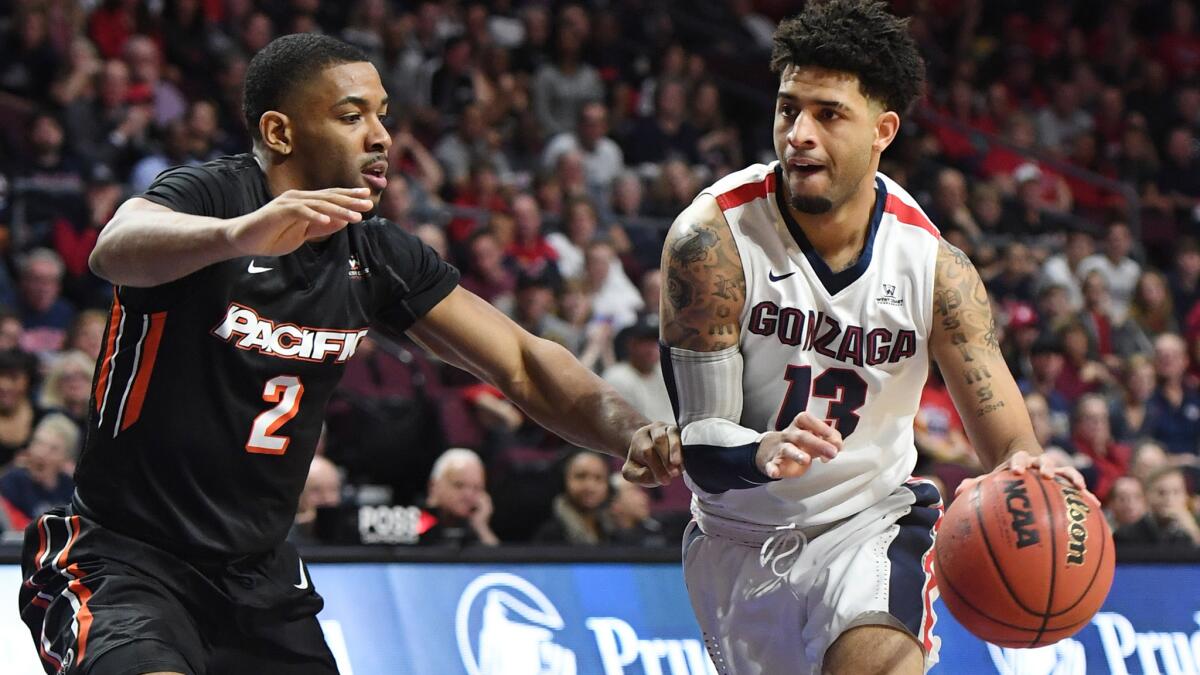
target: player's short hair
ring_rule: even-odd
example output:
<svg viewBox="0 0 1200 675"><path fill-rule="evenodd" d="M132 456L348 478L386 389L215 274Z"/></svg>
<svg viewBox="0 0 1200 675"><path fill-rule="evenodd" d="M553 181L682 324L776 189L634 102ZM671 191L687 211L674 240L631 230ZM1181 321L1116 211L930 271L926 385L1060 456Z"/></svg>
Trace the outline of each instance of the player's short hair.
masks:
<svg viewBox="0 0 1200 675"><path fill-rule="evenodd" d="M278 110L297 85L309 81L328 66L369 61L366 54L356 47L327 36L309 33L301 33L283 36L275 39L253 57L246 70L244 86L243 112L247 126L254 140L261 140L258 127L261 116L270 110Z"/></svg>
<svg viewBox="0 0 1200 675"><path fill-rule="evenodd" d="M775 32L771 63L773 72L782 73L787 66L811 66L853 74L858 77L863 95L884 103L885 109L904 114L918 96L924 77L924 63L908 30L908 20L893 16L883 3L876 0L832 0L820 3L810 2L801 14L783 21Z"/></svg>

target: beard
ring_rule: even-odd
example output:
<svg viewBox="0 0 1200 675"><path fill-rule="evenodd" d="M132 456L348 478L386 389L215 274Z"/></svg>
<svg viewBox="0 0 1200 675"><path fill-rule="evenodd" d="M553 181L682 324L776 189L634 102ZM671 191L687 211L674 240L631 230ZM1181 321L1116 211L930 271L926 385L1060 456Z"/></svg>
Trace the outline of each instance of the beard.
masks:
<svg viewBox="0 0 1200 675"><path fill-rule="evenodd" d="M801 213L812 215L819 215L829 212L833 207L833 202L829 198L821 196L812 196L794 195L789 198L789 203L793 209Z"/></svg>

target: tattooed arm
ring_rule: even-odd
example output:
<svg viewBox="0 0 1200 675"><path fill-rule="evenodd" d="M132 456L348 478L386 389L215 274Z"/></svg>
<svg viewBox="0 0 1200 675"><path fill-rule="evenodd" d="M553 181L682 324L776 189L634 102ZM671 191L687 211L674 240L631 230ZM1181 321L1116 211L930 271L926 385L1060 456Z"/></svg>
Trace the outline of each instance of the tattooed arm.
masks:
<svg viewBox="0 0 1200 675"><path fill-rule="evenodd" d="M678 216L668 233L662 256L662 268L667 286L660 308L662 338L665 345L700 352L718 351L739 344L740 316L745 298L746 285L741 261L729 228L715 200L708 196L701 196Z"/></svg>
<svg viewBox="0 0 1200 675"><path fill-rule="evenodd" d="M930 348L963 421L967 434L985 466L993 468L1021 449L1035 456L1042 452L1036 438L1021 394L1005 362L997 341L994 322L985 287L974 266L962 251L942 239L936 263L933 309L933 327Z"/></svg>
<svg viewBox="0 0 1200 675"><path fill-rule="evenodd" d="M832 458L842 446L839 432L804 411L783 430L757 430L741 426L743 364L739 346L740 321L746 293L745 273L729 226L712 196L702 195L677 218L668 234L662 257L662 268L668 286L661 302L661 333L665 374L681 429L683 464L694 483L708 493L753 488L777 479L799 476L806 471L813 457Z"/></svg>
<svg viewBox="0 0 1200 675"><path fill-rule="evenodd" d="M1074 467L1058 465L1043 455L1022 396L1003 358L997 339L995 325L985 287L975 267L962 251L942 239L936 263L933 308L933 325L930 347L975 450L986 467L998 469L1007 468L1018 474L1028 469L1037 469L1045 477L1064 476L1081 490L1087 490L1083 478ZM970 488L978 479L967 479L960 484L957 493Z"/></svg>

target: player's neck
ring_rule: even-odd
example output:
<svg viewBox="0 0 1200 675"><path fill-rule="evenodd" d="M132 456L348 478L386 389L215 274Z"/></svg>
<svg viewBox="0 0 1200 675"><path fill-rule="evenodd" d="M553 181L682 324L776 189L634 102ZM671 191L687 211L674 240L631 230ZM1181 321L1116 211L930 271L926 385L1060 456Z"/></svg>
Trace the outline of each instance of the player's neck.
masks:
<svg viewBox="0 0 1200 675"><path fill-rule="evenodd" d="M305 189L302 179L296 172L292 163L281 161L271 153L260 149L256 147L252 152L255 161L265 175L269 194L274 198L289 190L301 190Z"/></svg>
<svg viewBox="0 0 1200 675"><path fill-rule="evenodd" d="M876 198L873 172L869 172L862 185L855 193L853 197L838 207L824 214L808 214L800 212L788 204L789 212L815 250L833 271L837 271L853 264L861 253L866 237Z"/></svg>

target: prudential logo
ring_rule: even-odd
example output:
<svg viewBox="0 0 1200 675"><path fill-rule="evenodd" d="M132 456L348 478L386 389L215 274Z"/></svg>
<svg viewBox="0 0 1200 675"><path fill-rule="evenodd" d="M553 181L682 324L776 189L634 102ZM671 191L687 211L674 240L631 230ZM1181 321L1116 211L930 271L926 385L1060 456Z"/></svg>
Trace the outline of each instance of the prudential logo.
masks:
<svg viewBox="0 0 1200 675"><path fill-rule="evenodd" d="M555 634L564 628L564 621L557 609L541 591L523 578L507 573L487 573L473 580L462 593L456 612L456 635L460 655L468 675L576 675L576 659L573 651L554 643Z"/></svg>

